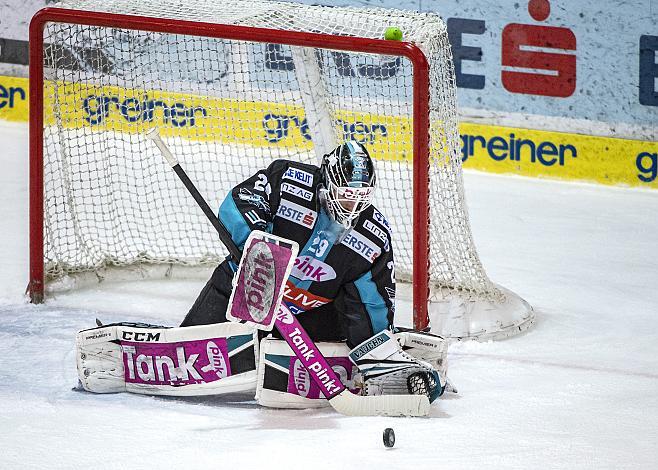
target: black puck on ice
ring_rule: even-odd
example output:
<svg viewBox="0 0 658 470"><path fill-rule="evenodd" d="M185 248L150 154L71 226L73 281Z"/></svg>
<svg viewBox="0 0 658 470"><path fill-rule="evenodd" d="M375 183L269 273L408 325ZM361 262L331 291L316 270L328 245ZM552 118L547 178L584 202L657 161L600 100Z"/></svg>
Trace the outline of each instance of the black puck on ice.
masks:
<svg viewBox="0 0 658 470"><path fill-rule="evenodd" d="M386 428L383 433L383 440L385 447L390 448L394 446L395 442L395 434L392 428Z"/></svg>

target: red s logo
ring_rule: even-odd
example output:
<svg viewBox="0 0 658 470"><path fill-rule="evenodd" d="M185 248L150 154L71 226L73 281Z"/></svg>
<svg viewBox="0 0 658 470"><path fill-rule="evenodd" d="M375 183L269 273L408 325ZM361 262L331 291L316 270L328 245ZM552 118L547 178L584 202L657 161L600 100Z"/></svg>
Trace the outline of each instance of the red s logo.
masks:
<svg viewBox="0 0 658 470"><path fill-rule="evenodd" d="M570 97L576 90L576 55L566 52L576 50L576 38L573 32L567 28L512 23L506 26L502 33L502 56L501 61L503 67L527 70L502 70L502 82L505 89L513 93L518 93L557 97ZM529 6L530 16L539 21L546 20L550 11L550 4L545 0L531 0Z"/></svg>

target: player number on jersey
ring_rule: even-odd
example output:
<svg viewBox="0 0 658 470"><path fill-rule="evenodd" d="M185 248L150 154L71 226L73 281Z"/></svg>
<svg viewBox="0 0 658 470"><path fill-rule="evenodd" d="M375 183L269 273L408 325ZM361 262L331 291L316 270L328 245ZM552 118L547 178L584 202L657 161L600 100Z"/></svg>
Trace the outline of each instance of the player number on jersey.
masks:
<svg viewBox="0 0 658 470"><path fill-rule="evenodd" d="M318 236L314 238L311 246L311 250L315 256L319 258L323 256L330 245L329 241Z"/></svg>
<svg viewBox="0 0 658 470"><path fill-rule="evenodd" d="M258 174L258 181L255 182L254 187L255 191L260 191L264 193L269 197L271 193L271 186L268 181L267 177L263 174Z"/></svg>
<svg viewBox="0 0 658 470"><path fill-rule="evenodd" d="M391 283L394 284L395 284L395 270L394 261L390 261L386 264L389 269L391 273Z"/></svg>

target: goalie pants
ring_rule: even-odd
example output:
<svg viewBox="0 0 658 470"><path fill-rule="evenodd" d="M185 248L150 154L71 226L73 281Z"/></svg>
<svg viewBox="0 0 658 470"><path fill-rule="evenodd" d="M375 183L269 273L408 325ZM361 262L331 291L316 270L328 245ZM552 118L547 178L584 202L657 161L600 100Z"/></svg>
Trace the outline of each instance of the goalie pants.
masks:
<svg viewBox="0 0 658 470"><path fill-rule="evenodd" d="M232 281L234 274L228 261L224 261L217 267L201 292L180 326L182 327L227 322L226 314L231 291ZM335 310L333 302L297 315L299 321L314 341L340 341L345 339L338 322L339 314ZM276 328L272 333L275 337L281 338Z"/></svg>

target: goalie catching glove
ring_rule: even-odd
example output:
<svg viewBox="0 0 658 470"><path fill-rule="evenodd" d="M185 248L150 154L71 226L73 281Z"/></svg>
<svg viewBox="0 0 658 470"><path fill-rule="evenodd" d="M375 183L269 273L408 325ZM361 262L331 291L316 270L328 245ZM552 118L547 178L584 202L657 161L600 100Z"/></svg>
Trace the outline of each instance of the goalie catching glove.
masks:
<svg viewBox="0 0 658 470"><path fill-rule="evenodd" d="M441 381L439 374L429 363L419 360L403 351L393 334L388 331L383 331L365 341L350 351L349 358L359 368L359 375L355 378L355 382L361 389L362 395L390 395L413 394L426 394L431 403L442 394L445 386Z"/></svg>

